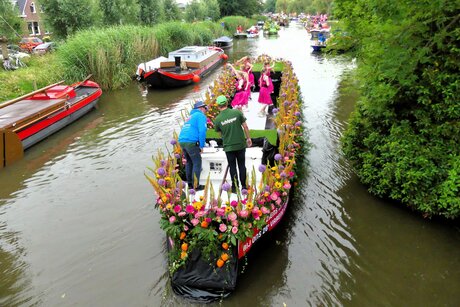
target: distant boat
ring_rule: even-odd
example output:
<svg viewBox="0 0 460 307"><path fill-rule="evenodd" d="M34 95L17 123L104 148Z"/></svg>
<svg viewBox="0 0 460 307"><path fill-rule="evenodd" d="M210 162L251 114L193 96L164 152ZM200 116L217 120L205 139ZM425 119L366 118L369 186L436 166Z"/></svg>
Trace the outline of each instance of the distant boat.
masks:
<svg viewBox="0 0 460 307"><path fill-rule="evenodd" d="M248 36L249 35L245 32L235 32L234 35L235 38L247 38Z"/></svg>
<svg viewBox="0 0 460 307"><path fill-rule="evenodd" d="M89 80L90 76L81 82L71 85L62 85L63 81L53 84L7 102L0 104L0 148L2 148L0 155L0 168L4 167L23 157L23 151L32 146L76 120L94 108L99 99L102 94L102 90L98 84Z"/></svg>
<svg viewBox="0 0 460 307"><path fill-rule="evenodd" d="M233 45L233 39L227 36L223 36L218 38L213 41L214 46L224 49L227 49L232 47Z"/></svg>
<svg viewBox="0 0 460 307"><path fill-rule="evenodd" d="M169 53L168 58L164 57L159 57L148 62L139 64L136 73L136 78L139 82L143 82L153 87L164 88L174 88L188 85L194 82L198 82L221 64L227 59L227 55L225 55L223 49L217 47L195 46L188 46Z"/></svg>

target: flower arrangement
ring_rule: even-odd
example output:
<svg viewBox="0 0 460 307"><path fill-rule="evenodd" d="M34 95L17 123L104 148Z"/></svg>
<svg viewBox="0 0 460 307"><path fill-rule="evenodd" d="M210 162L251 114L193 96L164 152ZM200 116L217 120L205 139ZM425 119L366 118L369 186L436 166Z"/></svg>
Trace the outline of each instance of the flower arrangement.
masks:
<svg viewBox="0 0 460 307"><path fill-rule="evenodd" d="M166 233L173 246L170 255L170 271L173 272L185 264L191 252L195 249L199 249L202 255L214 263L217 269L223 268L232 257L234 249L238 248L238 243L252 237L255 230L263 230L271 213L287 201L290 190L295 179L296 155L301 149L302 128L300 106L300 94L296 78L290 62L284 62L278 104L279 108L274 110L279 140L279 153L275 155L275 165L261 165L248 176L248 189L237 193L237 200L231 200L230 184L226 182L220 187L214 187L208 179L205 185L203 196L198 197L193 189L185 189L185 184L181 179L180 173L185 162L175 133L171 141L172 149L166 153L160 152L154 157L154 167L150 168L151 174L145 175L154 188L157 198L155 203L161 214L160 226ZM234 94L235 90L231 69L225 68L206 94L205 102L208 106L207 116L212 119L219 113L214 99L221 94L229 98ZM260 180L256 183L256 171L261 173ZM265 54L260 60L271 61ZM222 190L222 194L214 192L216 188Z"/></svg>

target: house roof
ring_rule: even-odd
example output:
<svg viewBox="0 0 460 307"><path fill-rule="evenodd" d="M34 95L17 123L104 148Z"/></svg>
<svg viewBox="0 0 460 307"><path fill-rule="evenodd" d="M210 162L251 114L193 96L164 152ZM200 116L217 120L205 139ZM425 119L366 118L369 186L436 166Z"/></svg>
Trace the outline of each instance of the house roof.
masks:
<svg viewBox="0 0 460 307"><path fill-rule="evenodd" d="M15 1L17 5L19 10L19 14L21 15L25 15L25 9L27 2L27 0L19 0Z"/></svg>

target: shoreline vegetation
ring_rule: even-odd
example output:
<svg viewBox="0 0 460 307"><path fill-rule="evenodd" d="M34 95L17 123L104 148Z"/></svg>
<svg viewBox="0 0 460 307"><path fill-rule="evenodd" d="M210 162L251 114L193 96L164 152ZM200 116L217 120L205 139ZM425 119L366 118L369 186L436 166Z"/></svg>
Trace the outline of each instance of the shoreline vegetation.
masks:
<svg viewBox="0 0 460 307"><path fill-rule="evenodd" d="M246 28L256 23L255 20L240 16L227 16L216 22L206 21L190 23L173 21L159 24L152 27L130 25L88 29L80 31L70 36L61 44L56 52L42 56L32 56L27 63L27 67L12 71L0 71L0 103L28 93L34 90L62 80L69 84L76 82L91 74L93 78L104 90L119 89L124 87L130 82L138 64L152 59L187 45L211 45L214 39L223 35L231 35L238 24L242 25Z"/></svg>

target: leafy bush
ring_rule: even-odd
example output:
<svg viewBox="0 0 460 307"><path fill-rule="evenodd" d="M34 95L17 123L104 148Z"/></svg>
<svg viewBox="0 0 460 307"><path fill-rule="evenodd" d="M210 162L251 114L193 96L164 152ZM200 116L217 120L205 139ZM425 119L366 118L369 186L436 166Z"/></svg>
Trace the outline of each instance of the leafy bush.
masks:
<svg viewBox="0 0 460 307"><path fill-rule="evenodd" d="M337 14L348 17L347 29L358 42L359 67L358 73L362 87L362 94L343 139L343 151L355 164L358 175L373 194L397 200L427 216L438 215L453 219L460 216L460 106L460 84L458 80L460 51L458 47L460 40L458 11L453 3L446 1L416 6L412 1L372 1L362 6L352 1L344 0L337 3Z"/></svg>

